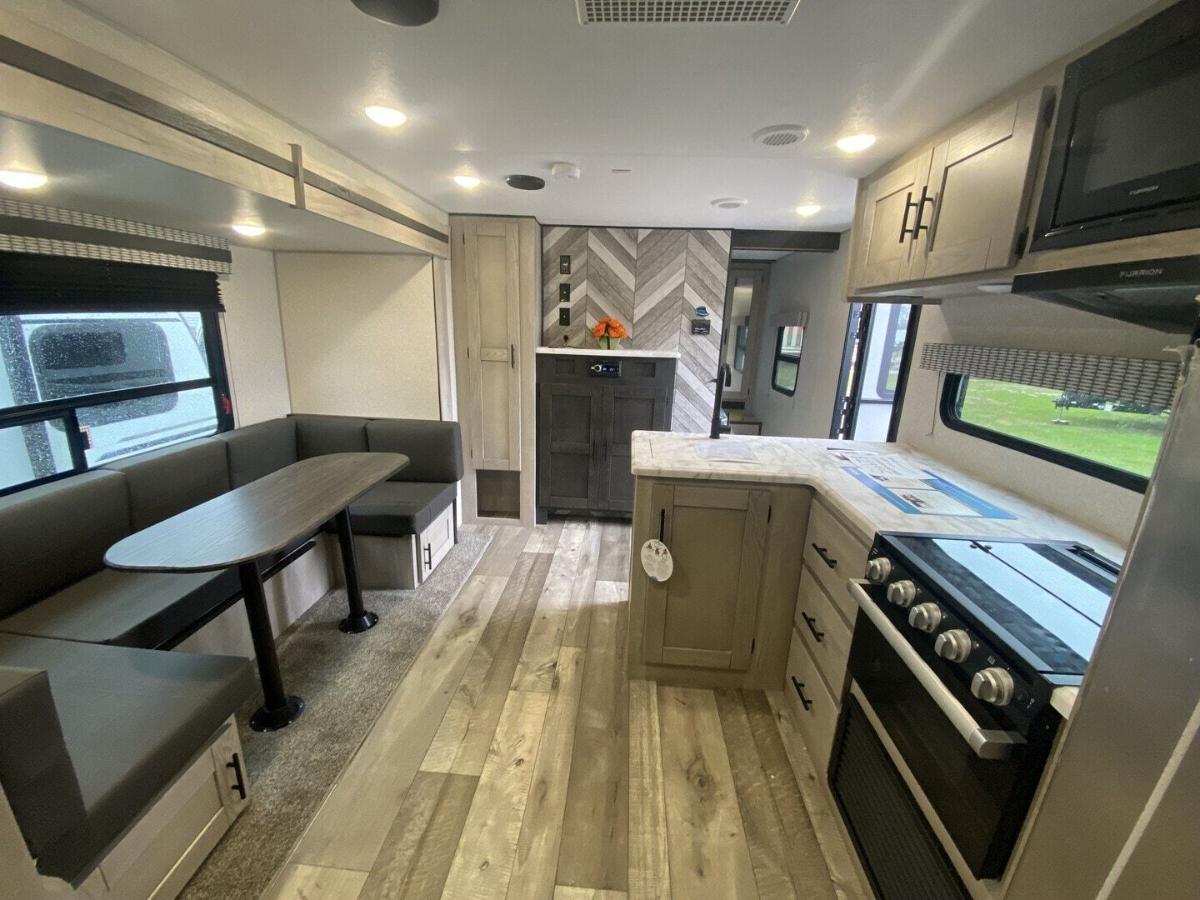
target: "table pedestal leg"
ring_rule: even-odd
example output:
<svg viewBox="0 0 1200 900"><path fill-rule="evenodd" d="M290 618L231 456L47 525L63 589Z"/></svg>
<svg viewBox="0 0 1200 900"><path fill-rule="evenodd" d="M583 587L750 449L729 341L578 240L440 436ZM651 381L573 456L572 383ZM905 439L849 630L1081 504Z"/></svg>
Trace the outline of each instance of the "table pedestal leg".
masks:
<svg viewBox="0 0 1200 900"><path fill-rule="evenodd" d="M250 725L254 731L273 731L283 728L300 717L304 709L304 701L299 697L285 695L258 562L248 562L239 565L239 573L246 611L257 662L265 703L251 716Z"/></svg>
<svg viewBox="0 0 1200 900"><path fill-rule="evenodd" d="M349 610L349 615L339 623L339 630L348 633L361 633L374 627L378 621L377 614L365 610L358 575L354 544L348 508L338 513L335 519L343 565Z"/></svg>

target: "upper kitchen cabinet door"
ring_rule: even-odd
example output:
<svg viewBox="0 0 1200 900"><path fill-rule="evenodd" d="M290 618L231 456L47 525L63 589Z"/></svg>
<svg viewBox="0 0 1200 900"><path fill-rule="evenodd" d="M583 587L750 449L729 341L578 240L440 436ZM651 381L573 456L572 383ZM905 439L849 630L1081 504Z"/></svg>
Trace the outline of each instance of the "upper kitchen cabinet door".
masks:
<svg viewBox="0 0 1200 900"><path fill-rule="evenodd" d="M886 286L908 280L913 243L912 234L915 227L920 195L929 172L931 151L915 158L882 175L870 184L857 231L862 236L859 248L853 287L862 288Z"/></svg>
<svg viewBox="0 0 1200 900"><path fill-rule="evenodd" d="M1024 227L1051 91L1047 87L1023 96L991 114L975 121L934 149L927 195L933 208L922 210L921 231L911 265L911 279L930 279L1007 268L1017 262L1018 239Z"/></svg>
<svg viewBox="0 0 1200 900"><path fill-rule="evenodd" d="M671 397L669 390L659 387L624 385L617 383L606 388L604 392L604 409L602 420L605 433L599 444L602 455L599 468L601 483L600 489L604 508L617 511L631 512L633 508L634 478L631 468L632 457L631 436L634 430L663 431L670 427Z"/></svg>
<svg viewBox="0 0 1200 900"><path fill-rule="evenodd" d="M472 434L472 453L477 469L520 470L520 416L521 406L520 383L521 364L519 324L519 257L518 224L499 222L469 224L464 228L466 286L468 322L468 354L473 357L471 366L478 412Z"/></svg>
<svg viewBox="0 0 1200 900"><path fill-rule="evenodd" d="M741 671L749 669L768 537L771 495L769 490L657 483L651 492L652 514L661 524L663 539L674 559L673 573L665 583L647 581L644 644L646 663Z"/></svg>

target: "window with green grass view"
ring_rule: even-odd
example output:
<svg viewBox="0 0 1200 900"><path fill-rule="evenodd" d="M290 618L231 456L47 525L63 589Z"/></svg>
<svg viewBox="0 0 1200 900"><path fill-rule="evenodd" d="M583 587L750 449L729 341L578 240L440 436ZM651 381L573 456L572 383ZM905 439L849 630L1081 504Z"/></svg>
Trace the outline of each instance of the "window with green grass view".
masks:
<svg viewBox="0 0 1200 900"><path fill-rule="evenodd" d="M1001 443L1030 445L1045 452L1036 454L1129 486L1151 475L1170 416L1165 407L1109 400L1091 395L960 375L948 382L947 390L953 392L951 407L952 427L964 426L983 437L991 435L1012 439ZM1102 469L1134 476L1133 480L1107 476Z"/></svg>

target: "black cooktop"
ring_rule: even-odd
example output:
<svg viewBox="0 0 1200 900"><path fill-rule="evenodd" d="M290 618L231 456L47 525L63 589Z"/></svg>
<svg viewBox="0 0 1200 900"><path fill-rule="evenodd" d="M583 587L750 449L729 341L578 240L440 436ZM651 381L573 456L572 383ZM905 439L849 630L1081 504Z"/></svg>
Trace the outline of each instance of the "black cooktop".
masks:
<svg viewBox="0 0 1200 900"><path fill-rule="evenodd" d="M998 641L1022 656L1035 670L1047 674L1082 675L1091 656L1117 581L1118 566L1082 546L1067 542L1034 541L890 534L882 536L924 580L931 581Z"/></svg>

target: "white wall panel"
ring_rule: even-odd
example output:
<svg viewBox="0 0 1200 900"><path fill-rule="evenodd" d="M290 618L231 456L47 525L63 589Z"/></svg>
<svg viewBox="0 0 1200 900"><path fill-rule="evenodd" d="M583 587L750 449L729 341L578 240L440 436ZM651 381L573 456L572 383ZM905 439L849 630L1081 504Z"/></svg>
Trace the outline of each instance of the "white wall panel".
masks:
<svg viewBox="0 0 1200 900"><path fill-rule="evenodd" d="M220 290L225 307L224 328L225 349L237 426L243 426L289 414L291 409L273 254L268 251L232 246L232 275L220 279Z"/></svg>

